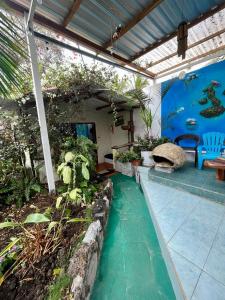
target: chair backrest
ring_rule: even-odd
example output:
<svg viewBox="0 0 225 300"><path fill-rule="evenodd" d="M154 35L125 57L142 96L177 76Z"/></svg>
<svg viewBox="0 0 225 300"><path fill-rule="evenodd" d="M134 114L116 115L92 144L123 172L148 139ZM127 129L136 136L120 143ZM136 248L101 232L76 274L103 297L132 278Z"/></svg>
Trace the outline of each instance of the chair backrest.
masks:
<svg viewBox="0 0 225 300"><path fill-rule="evenodd" d="M225 134L224 133L216 132L209 132L204 134L203 135L203 145L205 149L209 152L217 153L221 152L221 148L223 147L225 138Z"/></svg>
<svg viewBox="0 0 225 300"><path fill-rule="evenodd" d="M194 146L197 147L199 145L200 141L200 137L198 135L190 134L186 134L178 136L174 139L174 143L178 145L180 144L180 141L185 140L190 140L194 141L196 145Z"/></svg>

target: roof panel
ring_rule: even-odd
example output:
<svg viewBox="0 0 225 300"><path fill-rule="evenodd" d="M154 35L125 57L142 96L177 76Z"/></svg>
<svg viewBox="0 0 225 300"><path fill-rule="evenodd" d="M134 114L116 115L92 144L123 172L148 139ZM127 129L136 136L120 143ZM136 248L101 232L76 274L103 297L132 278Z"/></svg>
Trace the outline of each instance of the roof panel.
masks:
<svg viewBox="0 0 225 300"><path fill-rule="evenodd" d="M224 30L223 33L197 46L192 48L187 51L186 60L193 58L197 56L215 49L224 45L225 47L225 9L216 14L197 25L189 29L188 34L188 46L219 31ZM151 51L139 59L139 63L142 62L142 66L156 62L161 59L177 51L177 41L176 37ZM157 73L183 61L175 55L171 58L156 65L149 68L150 71Z"/></svg>
<svg viewBox="0 0 225 300"><path fill-rule="evenodd" d="M161 39L171 33L176 31L179 24L182 20L191 21L195 19L201 14L218 4L224 3L224 0L181 0L164 0L149 14L139 22L130 30L113 44L114 51L125 58L129 58L143 50L148 46ZM99 45L104 45L107 41L111 39L116 27L120 24L124 26L135 16L142 11L152 1L148 0L83 0L77 12L69 24L67 28L83 36ZM199 24L189 29L188 44L192 44L222 29L225 29L225 9ZM43 4L37 7L38 12L56 23L61 24L68 13L74 1L72 0L43 0ZM175 37L167 42L140 58L144 67L147 64L153 63L177 51L177 42ZM195 57L225 44L225 33L206 41L202 44L192 48L187 51L187 59ZM152 66L149 70L157 73L182 61L176 55L167 60ZM13 2L22 4L28 7L31 1L29 0L12 0Z"/></svg>

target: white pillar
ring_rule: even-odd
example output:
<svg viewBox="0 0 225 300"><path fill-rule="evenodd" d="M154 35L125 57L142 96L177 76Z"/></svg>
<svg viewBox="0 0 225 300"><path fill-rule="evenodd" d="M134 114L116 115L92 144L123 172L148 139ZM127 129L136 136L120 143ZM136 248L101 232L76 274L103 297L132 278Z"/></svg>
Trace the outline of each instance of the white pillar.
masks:
<svg viewBox="0 0 225 300"><path fill-rule="evenodd" d="M38 116L43 151L47 180L49 192L55 192L55 185L53 169L48 134L45 112L45 110L41 86L41 82L39 73L38 68L38 60L36 46L33 33L32 26L32 21L27 22L27 17L25 14L25 26L27 42L30 56L34 91Z"/></svg>

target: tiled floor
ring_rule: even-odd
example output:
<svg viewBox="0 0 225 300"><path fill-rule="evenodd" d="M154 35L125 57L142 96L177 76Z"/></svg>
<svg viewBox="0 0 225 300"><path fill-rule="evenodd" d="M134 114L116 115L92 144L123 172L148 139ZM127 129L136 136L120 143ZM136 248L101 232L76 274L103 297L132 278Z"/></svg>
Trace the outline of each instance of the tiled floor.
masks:
<svg viewBox="0 0 225 300"><path fill-rule="evenodd" d="M146 168L140 168L142 187L147 201L149 201L149 205L151 212L160 231L164 242L172 260L178 279L180 282L184 293L187 299L196 300L225 300L225 206L201 197L196 196L187 192L163 185L149 180L147 174Z"/></svg>
<svg viewBox="0 0 225 300"><path fill-rule="evenodd" d="M216 180L215 170L213 169L205 168L201 170L196 169L193 163L187 162L182 168L177 170L171 174L156 171L153 169L151 169L149 175L152 181L163 184L173 187L175 185L180 189L191 193L201 197L205 197L210 199L210 200L219 202L223 204L225 203L225 185L223 181Z"/></svg>

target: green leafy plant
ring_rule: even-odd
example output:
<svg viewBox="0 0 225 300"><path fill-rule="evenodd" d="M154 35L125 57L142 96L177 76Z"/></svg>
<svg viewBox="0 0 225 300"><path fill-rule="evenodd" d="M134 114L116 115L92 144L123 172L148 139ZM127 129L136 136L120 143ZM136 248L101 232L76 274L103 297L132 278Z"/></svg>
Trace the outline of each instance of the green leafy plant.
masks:
<svg viewBox="0 0 225 300"><path fill-rule="evenodd" d="M139 155L133 151L131 150L124 152L118 152L117 156L116 157L117 160L123 163L131 162L135 160L139 160L140 159L140 155Z"/></svg>
<svg viewBox="0 0 225 300"><path fill-rule="evenodd" d="M63 180L64 184L66 184L68 188L67 187L67 192L63 193L61 197L59 198L58 202L62 200L65 198L79 205L82 201L82 191L79 187L79 182L81 185L81 178L80 178L82 175L82 181L89 181L90 177L90 174L88 169L89 163L88 159L84 156L82 154L78 154L74 152L67 152L64 157L64 162L59 165L58 169L58 173L61 177Z"/></svg>
<svg viewBox="0 0 225 300"><path fill-rule="evenodd" d="M144 107L143 109L143 106L140 110L140 115L146 127L146 135L150 136L150 131L152 126L153 120L153 116L151 111L149 107L148 109Z"/></svg>
<svg viewBox="0 0 225 300"><path fill-rule="evenodd" d="M0 82L1 80L0 88L0 97L9 97L13 89L20 90L20 85L25 74L20 64L21 58L26 58L27 56L26 52L24 48L24 43L21 37L21 32L18 26L9 19L5 13L0 9L0 28L1 34L0 38L1 44L0 69ZM1 9L3 5L1 3L0 7Z"/></svg>
<svg viewBox="0 0 225 300"><path fill-rule="evenodd" d="M61 273L56 279L54 283L49 287L49 292L47 298L47 300L57 300L62 299L63 294L65 291L68 286L69 288L70 282L71 284L71 279L67 274L63 273Z"/></svg>
<svg viewBox="0 0 225 300"><path fill-rule="evenodd" d="M142 151L151 151L156 147L159 145L166 143L170 141L167 137L156 137L148 136L147 134L143 137L138 136L134 147L134 151L137 153L139 153Z"/></svg>
<svg viewBox="0 0 225 300"><path fill-rule="evenodd" d="M95 171L96 167L96 160L97 156L96 155L97 145L94 143L89 139L86 137L82 136L77 138L69 137L65 138L65 139L62 145L62 151L63 149L62 156L66 155L65 154L65 152L72 151L82 155L86 158L88 159L89 165L89 171L91 172Z"/></svg>

